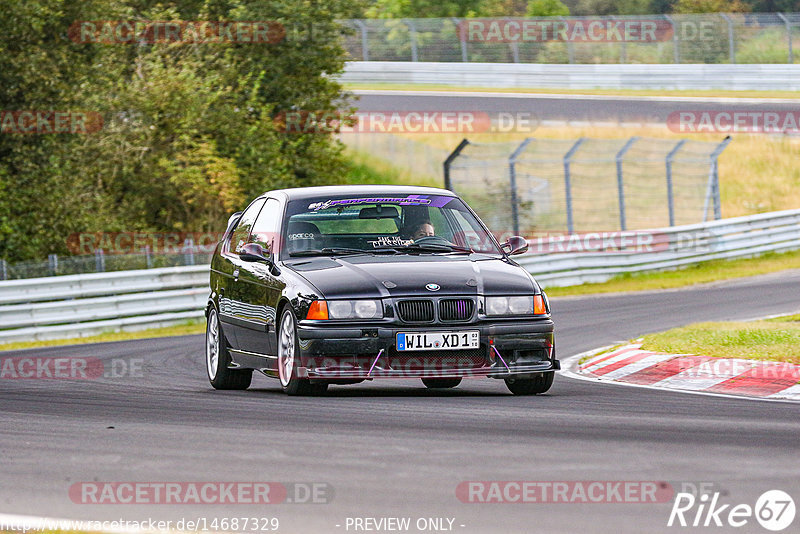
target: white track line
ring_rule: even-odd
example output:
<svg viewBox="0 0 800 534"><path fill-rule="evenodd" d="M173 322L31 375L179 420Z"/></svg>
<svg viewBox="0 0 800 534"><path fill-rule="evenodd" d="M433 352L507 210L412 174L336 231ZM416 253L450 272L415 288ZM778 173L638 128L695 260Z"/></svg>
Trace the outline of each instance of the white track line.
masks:
<svg viewBox="0 0 800 534"><path fill-rule="evenodd" d="M797 384L781 391L768 396L768 398L777 399L789 399L797 401L800 401L800 384Z"/></svg>

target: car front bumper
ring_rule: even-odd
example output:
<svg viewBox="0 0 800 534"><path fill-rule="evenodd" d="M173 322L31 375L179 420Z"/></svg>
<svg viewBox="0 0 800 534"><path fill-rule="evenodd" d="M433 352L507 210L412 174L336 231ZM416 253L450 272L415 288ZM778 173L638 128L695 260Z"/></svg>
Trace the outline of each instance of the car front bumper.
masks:
<svg viewBox="0 0 800 534"><path fill-rule="evenodd" d="M486 322L452 325L405 326L401 325L358 326L322 324L303 321L298 325L299 355L298 376L312 379L349 380L384 378L480 377L503 378L530 378L560 369L559 361L555 357L553 323L549 318L525 321ZM467 330L480 331L480 349L401 352L396 350L396 334L403 332L458 332Z"/></svg>

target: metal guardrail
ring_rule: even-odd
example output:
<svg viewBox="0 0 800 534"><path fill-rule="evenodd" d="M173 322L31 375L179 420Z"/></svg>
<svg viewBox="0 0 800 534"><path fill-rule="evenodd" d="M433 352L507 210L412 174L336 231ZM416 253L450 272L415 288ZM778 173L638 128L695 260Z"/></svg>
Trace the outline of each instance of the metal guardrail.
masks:
<svg viewBox="0 0 800 534"><path fill-rule="evenodd" d="M768 252L781 252L800 249L800 210L782 211L647 231L648 235L653 237L652 250L647 252L632 250L610 250L599 252L573 252L542 254L536 252L536 241L531 242L533 251L517 258L518 262L534 275L544 288L602 282L622 274L674 269L711 260L751 257Z"/></svg>
<svg viewBox="0 0 800 534"><path fill-rule="evenodd" d="M430 84L463 87L585 89L613 89L734 90L800 90L800 64L628 64L624 65L606 64L583 64L473 63L393 62L348 62L340 79L345 83Z"/></svg>
<svg viewBox="0 0 800 534"><path fill-rule="evenodd" d="M0 344L9 342L84 337L105 332L159 327L201 317L208 293L208 265L52 277L0 282ZM572 285L590 282L601 282L620 274L676 268L714 259L749 257L767 252L800 249L800 210L790 210L648 231L653 251L611 250L599 252L536 253L537 241L532 241L532 252L517 258L518 262L531 272L544 287Z"/></svg>
<svg viewBox="0 0 800 534"><path fill-rule="evenodd" d="M192 266L35 278L0 282L0 343L90 336L110 331L131 330L166 326L202 316L209 289L209 265Z"/></svg>

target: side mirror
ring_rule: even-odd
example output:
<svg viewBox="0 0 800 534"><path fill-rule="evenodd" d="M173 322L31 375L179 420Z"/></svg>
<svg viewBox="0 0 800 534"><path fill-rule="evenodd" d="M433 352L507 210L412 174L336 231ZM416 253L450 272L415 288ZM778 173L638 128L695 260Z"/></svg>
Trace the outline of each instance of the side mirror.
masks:
<svg viewBox="0 0 800 534"><path fill-rule="evenodd" d="M275 276L279 275L281 271L275 264L271 253L265 251L261 244L255 243L247 243L242 248L238 255L243 261L250 262L265 262L269 267L271 274Z"/></svg>
<svg viewBox="0 0 800 534"><path fill-rule="evenodd" d="M529 245L526 239L520 236L511 236L507 241L500 245L502 249L506 251L508 255L516 255L521 254L527 252Z"/></svg>

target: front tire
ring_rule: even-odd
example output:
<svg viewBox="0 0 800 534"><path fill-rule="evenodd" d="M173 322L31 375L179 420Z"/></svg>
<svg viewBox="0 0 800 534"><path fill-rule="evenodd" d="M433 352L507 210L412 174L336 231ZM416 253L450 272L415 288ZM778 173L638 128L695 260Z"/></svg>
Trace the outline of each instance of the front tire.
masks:
<svg viewBox="0 0 800 534"><path fill-rule="evenodd" d="M553 383L555 372L549 372L543 373L538 377L531 379L525 379L505 378L506 387L515 395L532 395L545 393L549 390Z"/></svg>
<svg viewBox="0 0 800 534"><path fill-rule="evenodd" d="M227 348L216 308L212 307L209 311L207 319L206 340L206 368L209 381L214 388L220 390L245 390L250 386L252 378L252 369L240 370L230 369L231 358Z"/></svg>
<svg viewBox="0 0 800 534"><path fill-rule="evenodd" d="M316 383L311 383L309 379L297 377L297 369L299 361L296 319L290 306L284 310L281 318L278 337L278 370L279 378L283 391L290 396L311 395L319 395L324 394L328 386L326 382Z"/></svg>
<svg viewBox="0 0 800 534"><path fill-rule="evenodd" d="M423 378L422 381L425 386L430 389L438 389L453 388L457 386L461 383L462 379L460 378Z"/></svg>

